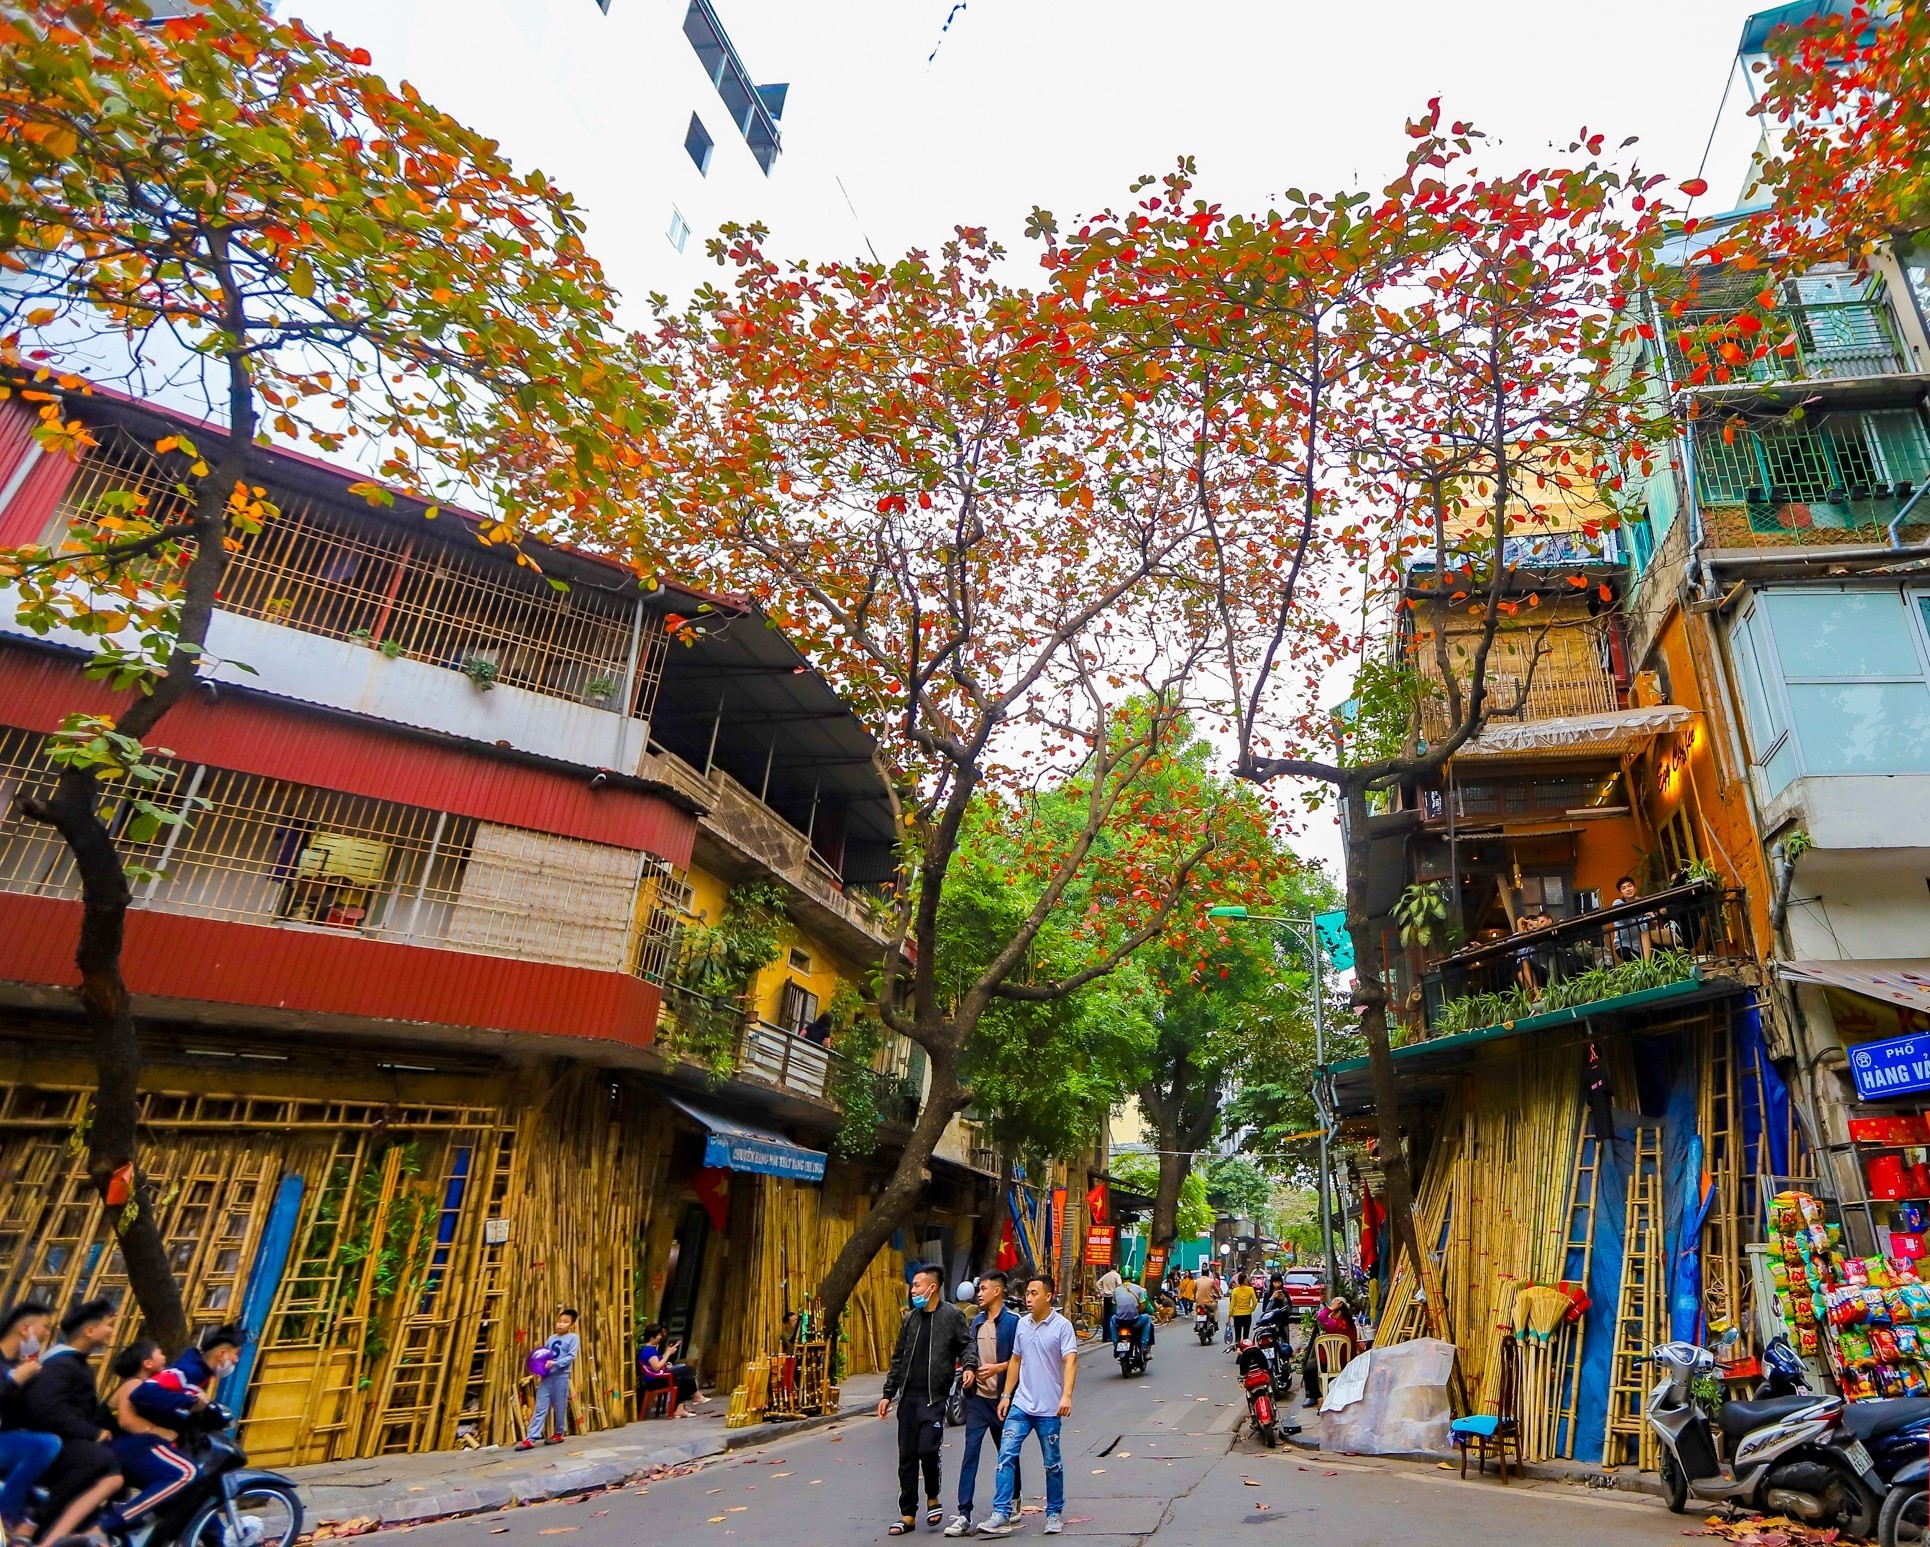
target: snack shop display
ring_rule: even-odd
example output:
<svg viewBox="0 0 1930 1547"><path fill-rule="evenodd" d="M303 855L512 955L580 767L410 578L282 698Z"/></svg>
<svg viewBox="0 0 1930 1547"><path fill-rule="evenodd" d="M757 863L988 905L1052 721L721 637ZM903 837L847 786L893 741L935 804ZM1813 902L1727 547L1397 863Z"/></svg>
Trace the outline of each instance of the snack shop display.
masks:
<svg viewBox="0 0 1930 1547"><path fill-rule="evenodd" d="M1810 1194L1792 1191L1778 1194L1771 1203L1771 1275L1783 1317L1800 1354L1826 1356L1845 1399L1930 1395L1930 1291L1917 1275L1915 1260L1907 1257L1846 1257L1840 1225L1827 1222L1822 1205Z"/></svg>

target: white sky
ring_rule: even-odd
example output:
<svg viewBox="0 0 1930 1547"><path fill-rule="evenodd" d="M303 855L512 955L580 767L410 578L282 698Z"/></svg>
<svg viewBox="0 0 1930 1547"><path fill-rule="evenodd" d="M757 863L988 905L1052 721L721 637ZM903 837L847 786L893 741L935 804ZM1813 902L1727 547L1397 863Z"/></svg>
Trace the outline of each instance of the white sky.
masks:
<svg viewBox="0 0 1930 1547"><path fill-rule="evenodd" d="M1123 200L1135 175L1168 171L1183 152L1198 158L1201 193L1230 206L1261 210L1284 187L1381 186L1401 163L1404 121L1438 93L1449 116L1469 118L1498 142L1492 164L1510 169L1556 157L1584 124L1614 145L1635 134L1642 165L1684 180L1701 168L1744 18L1763 0L1351 0L1226 0L1189 6L1162 0L939 0L712 0L755 80L791 83L767 210L776 254L819 259L859 254L866 236L882 256L941 243L956 224L980 224L1022 249L1024 216L1038 204L1066 219ZM486 119L464 112L524 167L539 156L544 170L584 198L596 251L596 188L619 188L644 149L617 136L569 135L562 159L528 99L504 94ZM283 8L372 49L378 71L399 62L383 41L463 13L456 0L286 0ZM1707 170L1706 213L1732 204L1754 139L1739 72ZM1324 819L1300 841L1312 856L1338 863L1338 833ZM520 0L532 6L589 6L592 0ZM683 9L679 0L610 0Z"/></svg>

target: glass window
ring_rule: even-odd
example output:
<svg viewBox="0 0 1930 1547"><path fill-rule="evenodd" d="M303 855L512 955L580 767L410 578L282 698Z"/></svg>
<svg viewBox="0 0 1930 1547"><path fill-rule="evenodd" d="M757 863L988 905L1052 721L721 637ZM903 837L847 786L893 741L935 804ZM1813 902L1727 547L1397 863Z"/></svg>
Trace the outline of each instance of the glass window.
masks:
<svg viewBox="0 0 1930 1547"><path fill-rule="evenodd" d="M691 229L680 211L673 206L672 216L666 235L679 254L685 251Z"/></svg>
<svg viewBox="0 0 1930 1547"><path fill-rule="evenodd" d="M707 173L714 143L697 114L692 112L685 140L685 148L701 175Z"/></svg>
<svg viewBox="0 0 1930 1547"><path fill-rule="evenodd" d="M1776 591L1767 597L1783 672L1790 681L1810 678L1922 677L1922 669L1898 592Z"/></svg>
<svg viewBox="0 0 1930 1547"><path fill-rule="evenodd" d="M1805 773L1813 775L1930 772L1930 682L1904 595L1897 591L1839 592L1808 590L1765 594L1790 717Z"/></svg>
<svg viewBox="0 0 1930 1547"><path fill-rule="evenodd" d="M719 79L727 54L726 47L700 5L694 0L686 14L684 30L706 73L714 85Z"/></svg>
<svg viewBox="0 0 1930 1547"><path fill-rule="evenodd" d="M1880 773L1930 769L1930 686L1919 683L1789 684L1789 698L1808 773L1815 774Z"/></svg>

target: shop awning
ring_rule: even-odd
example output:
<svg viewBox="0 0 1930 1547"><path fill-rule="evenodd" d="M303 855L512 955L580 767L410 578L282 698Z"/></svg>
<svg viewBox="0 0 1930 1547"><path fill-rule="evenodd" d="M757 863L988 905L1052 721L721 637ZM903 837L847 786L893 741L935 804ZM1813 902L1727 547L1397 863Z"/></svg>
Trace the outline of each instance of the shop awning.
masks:
<svg viewBox="0 0 1930 1547"><path fill-rule="evenodd" d="M1777 970L1783 978L1812 982L1852 992L1890 1004L1930 1013L1930 960L1920 959L1876 959L1833 961L1802 960L1777 962Z"/></svg>
<svg viewBox="0 0 1930 1547"><path fill-rule="evenodd" d="M822 1181L826 1171L827 1154L802 1147L780 1135L722 1115L675 1096L669 1098L673 1104L708 1130L704 1161L706 1166L814 1182Z"/></svg>
<svg viewBox="0 0 1930 1547"><path fill-rule="evenodd" d="M1537 720L1491 720L1455 754L1457 759L1514 757L1551 753L1576 756L1624 753L1656 734L1678 729L1691 721L1692 711L1680 705L1664 705Z"/></svg>

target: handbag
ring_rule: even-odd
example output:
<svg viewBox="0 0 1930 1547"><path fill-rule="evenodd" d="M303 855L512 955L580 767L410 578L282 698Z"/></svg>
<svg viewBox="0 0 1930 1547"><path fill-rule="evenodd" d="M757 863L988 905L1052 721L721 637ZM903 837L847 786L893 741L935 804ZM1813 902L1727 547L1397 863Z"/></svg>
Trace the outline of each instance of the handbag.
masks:
<svg viewBox="0 0 1930 1547"><path fill-rule="evenodd" d="M962 1371L956 1372L945 1404L944 1413L945 1422L948 1426L957 1427L963 1426L965 1422L965 1398Z"/></svg>

